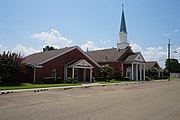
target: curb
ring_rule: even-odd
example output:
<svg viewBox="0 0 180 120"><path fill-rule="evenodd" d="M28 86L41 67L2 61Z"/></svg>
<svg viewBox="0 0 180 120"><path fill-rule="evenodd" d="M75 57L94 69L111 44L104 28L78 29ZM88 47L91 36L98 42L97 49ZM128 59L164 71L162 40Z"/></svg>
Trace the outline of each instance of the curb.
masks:
<svg viewBox="0 0 180 120"><path fill-rule="evenodd" d="M101 87L111 86L116 85L114 86L122 85L137 84L141 84L145 82L145 81L141 82L130 82L116 83L102 84L98 84L90 85L86 84L88 85L74 86L57 87L42 88L25 89L12 90L8 90L0 91L0 95L12 93L23 92L30 92L28 91L37 92L47 91L49 90L58 89L67 90L75 88L87 88L94 87L103 86Z"/></svg>

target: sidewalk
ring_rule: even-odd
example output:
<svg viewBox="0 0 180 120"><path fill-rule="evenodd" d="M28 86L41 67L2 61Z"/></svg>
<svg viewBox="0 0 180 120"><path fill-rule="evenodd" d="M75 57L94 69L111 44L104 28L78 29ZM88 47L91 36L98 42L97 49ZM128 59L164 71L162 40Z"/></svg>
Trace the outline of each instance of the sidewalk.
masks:
<svg viewBox="0 0 180 120"><path fill-rule="evenodd" d="M32 91L45 90L43 91L47 90L58 89L62 89L67 90L65 89L79 88L88 87L103 86L117 85L121 85L136 84L149 83L153 82L168 81L166 80L158 80L156 81L142 81L144 82L140 81L128 82L112 83L105 84L95 83L82 83L81 85L77 86L71 86L57 87L42 88L23 89L13 90L4 90L0 91L0 95L2 92L6 92L4 93L9 92L14 92L12 93L17 92L21 92Z"/></svg>
<svg viewBox="0 0 180 120"><path fill-rule="evenodd" d="M0 90L0 96L2 92L5 93L6 93L9 92L7 93L21 92L33 91L44 90L44 91L47 90L58 89L62 89L67 90L65 89L79 88L88 87L103 86L117 85L121 85L136 84L141 83L143 82L138 82L134 81L136 82L128 82L114 83L103 84L97 83L91 83L85 82L80 84L82 85L74 86L70 86L56 87L41 88L24 89L10 90Z"/></svg>

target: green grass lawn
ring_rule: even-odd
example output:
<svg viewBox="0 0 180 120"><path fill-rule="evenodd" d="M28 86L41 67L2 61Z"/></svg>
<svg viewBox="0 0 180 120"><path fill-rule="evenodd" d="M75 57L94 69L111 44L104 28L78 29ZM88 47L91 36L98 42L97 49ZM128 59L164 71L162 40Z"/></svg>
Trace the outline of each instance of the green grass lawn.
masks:
<svg viewBox="0 0 180 120"><path fill-rule="evenodd" d="M24 89L39 88L45 88L52 87L56 87L71 86L76 86L81 84L63 84L65 83L61 84L37 84L23 83L22 85L14 86L0 86L0 90L9 90Z"/></svg>
<svg viewBox="0 0 180 120"><path fill-rule="evenodd" d="M171 78L171 80L180 80L180 78Z"/></svg>

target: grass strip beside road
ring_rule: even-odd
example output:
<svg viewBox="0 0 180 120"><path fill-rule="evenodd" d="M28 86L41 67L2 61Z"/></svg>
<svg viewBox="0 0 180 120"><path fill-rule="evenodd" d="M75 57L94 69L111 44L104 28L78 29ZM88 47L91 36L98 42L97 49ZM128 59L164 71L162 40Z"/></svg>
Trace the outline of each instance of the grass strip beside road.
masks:
<svg viewBox="0 0 180 120"><path fill-rule="evenodd" d="M37 84L23 83L23 84L16 86L0 86L0 90L10 90L25 89L40 88L56 87L71 86L76 86L81 84Z"/></svg>
<svg viewBox="0 0 180 120"><path fill-rule="evenodd" d="M180 80L180 78L169 78L172 80Z"/></svg>

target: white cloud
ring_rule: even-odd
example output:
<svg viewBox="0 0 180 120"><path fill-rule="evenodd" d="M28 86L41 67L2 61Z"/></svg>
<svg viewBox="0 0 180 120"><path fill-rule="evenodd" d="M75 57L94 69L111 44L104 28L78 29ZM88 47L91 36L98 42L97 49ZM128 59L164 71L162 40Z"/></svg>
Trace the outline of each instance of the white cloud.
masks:
<svg viewBox="0 0 180 120"><path fill-rule="evenodd" d="M158 48L154 47L150 47L148 48L144 51L143 52L144 57L145 56L147 60L161 60L166 59L167 54L166 50L165 52L162 47L156 47Z"/></svg>
<svg viewBox="0 0 180 120"><path fill-rule="evenodd" d="M1 43L0 46L0 53L3 53L5 50L7 53L7 49L5 45L4 47Z"/></svg>
<svg viewBox="0 0 180 120"><path fill-rule="evenodd" d="M132 50L135 52L139 52L143 50L142 49L139 45L135 43L131 43L130 46L132 46Z"/></svg>
<svg viewBox="0 0 180 120"><path fill-rule="evenodd" d="M43 32L34 34L31 38L34 39L40 40L44 42L46 46L47 45L54 46L54 47L56 46L58 48L69 45L71 42L72 44L72 40L66 38L60 35L62 34L58 33L60 32L54 29L51 29L51 30L47 32Z"/></svg>
<svg viewBox="0 0 180 120"><path fill-rule="evenodd" d="M171 53L171 57L179 60L180 62L180 47L178 47L173 51Z"/></svg>
<svg viewBox="0 0 180 120"><path fill-rule="evenodd" d="M106 48L102 48L96 47L93 41L86 41L86 43L82 44L80 47L85 51L87 51L87 49L91 51L92 50L97 50L104 49Z"/></svg>
<svg viewBox="0 0 180 120"><path fill-rule="evenodd" d="M163 33L163 36L170 36L170 33Z"/></svg>
<svg viewBox="0 0 180 120"><path fill-rule="evenodd" d="M167 51L162 48L164 47L149 47L144 50L142 50L142 48L137 44L133 43L129 44L132 46L132 50L135 52L141 52L146 61L156 61L158 62L160 66L164 68L165 66L165 61L167 57Z"/></svg>
<svg viewBox="0 0 180 120"><path fill-rule="evenodd" d="M178 29L174 29L173 32L179 32L179 30Z"/></svg>
<svg viewBox="0 0 180 120"><path fill-rule="evenodd" d="M99 41L103 44L107 44L110 43L110 40L101 40Z"/></svg>
<svg viewBox="0 0 180 120"><path fill-rule="evenodd" d="M160 67L164 68L165 66L165 61L167 58L167 54L166 50L165 52L163 48L159 46L160 47L150 47L146 49L146 50L142 52L143 55L147 61L157 61L159 63Z"/></svg>
<svg viewBox="0 0 180 120"><path fill-rule="evenodd" d="M168 33L163 33L163 36L168 37L176 33L176 32L180 32L179 31L178 29L175 29L173 30Z"/></svg>
<svg viewBox="0 0 180 120"><path fill-rule="evenodd" d="M37 50L31 47L26 47L22 45L18 44L19 45L15 45L17 46L11 51L15 52L20 53L25 56L35 53L40 52L40 50Z"/></svg>

